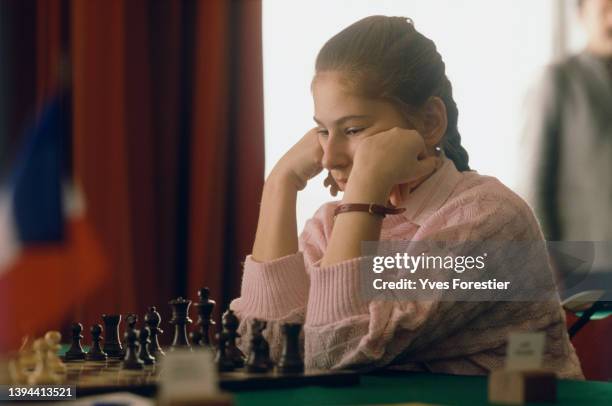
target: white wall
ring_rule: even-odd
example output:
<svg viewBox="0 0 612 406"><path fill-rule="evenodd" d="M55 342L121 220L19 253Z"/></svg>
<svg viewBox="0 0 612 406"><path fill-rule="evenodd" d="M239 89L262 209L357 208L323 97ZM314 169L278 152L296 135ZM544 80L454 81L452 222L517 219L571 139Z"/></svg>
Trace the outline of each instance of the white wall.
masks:
<svg viewBox="0 0 612 406"><path fill-rule="evenodd" d="M511 187L515 187L520 169L519 142L524 95L540 69L552 58L552 8L555 0L392 0L381 1L351 0L311 0L305 1L263 0L263 33L266 157L266 175L278 160L306 131L314 126L310 86L316 54L325 41L343 28L359 19L372 14L398 15L412 18L417 29L435 41L446 63L448 76L453 84L459 111L459 128L473 168L481 173L495 176ZM311 181L298 198L298 225L301 231L304 223L322 203L332 198L322 186L324 174Z"/></svg>

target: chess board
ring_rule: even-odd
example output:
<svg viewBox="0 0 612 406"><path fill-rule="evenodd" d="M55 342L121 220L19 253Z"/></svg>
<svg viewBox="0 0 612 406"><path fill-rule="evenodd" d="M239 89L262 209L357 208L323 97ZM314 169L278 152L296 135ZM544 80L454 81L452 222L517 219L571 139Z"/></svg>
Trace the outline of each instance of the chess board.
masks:
<svg viewBox="0 0 612 406"><path fill-rule="evenodd" d="M145 366L143 370L134 371L122 369L121 361L110 360L105 362L81 361L66 363L68 370L64 384L77 386L77 396L83 396L121 391L125 391L145 396L155 396L157 392L158 382L163 373L158 366ZM231 391L269 389L308 386L342 386L355 385L359 383L359 374L351 371L309 371L302 373L283 374L275 371L263 373L251 373L241 369L230 372L223 372L219 374L220 386L222 390Z"/></svg>

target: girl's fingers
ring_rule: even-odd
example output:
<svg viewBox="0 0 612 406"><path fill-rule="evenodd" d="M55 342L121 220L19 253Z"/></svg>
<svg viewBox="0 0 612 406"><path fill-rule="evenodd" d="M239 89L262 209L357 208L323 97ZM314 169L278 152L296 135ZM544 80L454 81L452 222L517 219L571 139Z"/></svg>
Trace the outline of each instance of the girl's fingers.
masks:
<svg viewBox="0 0 612 406"><path fill-rule="evenodd" d="M394 185L391 191L389 199L392 205L396 207L399 206L402 202L401 188L400 185Z"/></svg>

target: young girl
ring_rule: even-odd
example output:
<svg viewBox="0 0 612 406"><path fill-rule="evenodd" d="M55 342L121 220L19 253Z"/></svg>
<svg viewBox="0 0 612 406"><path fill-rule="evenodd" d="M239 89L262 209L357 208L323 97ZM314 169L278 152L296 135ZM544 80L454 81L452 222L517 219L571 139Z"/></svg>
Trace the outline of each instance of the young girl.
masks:
<svg viewBox="0 0 612 406"><path fill-rule="evenodd" d="M361 241L391 240L430 241L445 240L542 240L541 230L528 205L496 179L472 172L457 129L457 110L443 62L432 41L421 35L407 18L372 16L354 23L329 40L318 54L312 87L315 127L283 156L267 178L263 192L259 222L252 254L245 259L241 296L230 304L241 320L242 346L248 347L251 319L268 320L267 334L273 358L278 360L282 337L279 325L290 322L304 323L305 364L307 368L370 368L383 367L460 374L483 374L503 366L508 333L516 331L544 331L547 336L544 366L554 370L562 377L582 377L579 362L565 330L565 320L559 303L411 301L366 301L358 290ZM333 195L343 190L343 201L324 204L307 223L298 239L296 221L296 196L306 183L324 169L330 172L325 182ZM396 214L390 205L406 210Z"/></svg>

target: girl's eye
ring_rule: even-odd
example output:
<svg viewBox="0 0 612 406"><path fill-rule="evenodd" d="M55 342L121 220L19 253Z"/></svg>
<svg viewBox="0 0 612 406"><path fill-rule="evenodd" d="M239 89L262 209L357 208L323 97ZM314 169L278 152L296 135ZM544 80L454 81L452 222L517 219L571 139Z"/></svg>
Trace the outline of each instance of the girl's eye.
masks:
<svg viewBox="0 0 612 406"><path fill-rule="evenodd" d="M318 135L326 137L327 135L328 137L328 131L324 129L321 129L317 130Z"/></svg>
<svg viewBox="0 0 612 406"><path fill-rule="evenodd" d="M345 131L347 135L356 135L365 129L363 128L349 128Z"/></svg>

